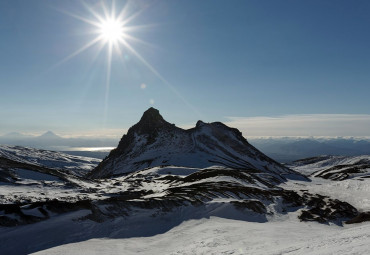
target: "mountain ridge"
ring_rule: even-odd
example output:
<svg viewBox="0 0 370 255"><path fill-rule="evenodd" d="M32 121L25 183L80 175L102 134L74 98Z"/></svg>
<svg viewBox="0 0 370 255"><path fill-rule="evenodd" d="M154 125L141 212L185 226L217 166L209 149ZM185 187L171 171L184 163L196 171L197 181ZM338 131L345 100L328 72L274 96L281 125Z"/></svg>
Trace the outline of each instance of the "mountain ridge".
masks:
<svg viewBox="0 0 370 255"><path fill-rule="evenodd" d="M149 108L143 115L138 123L132 126L121 139L116 149L112 150L110 154L89 174L89 177L96 178L108 177L136 171L151 167L165 165L181 166L202 168L209 167L216 165L237 169L250 169L276 174L278 178L284 180L283 175L301 175L268 157L254 147L243 137L241 132L235 128L231 128L220 122L205 123L199 119L195 127L186 130L178 127L168 122L162 117L157 109Z"/></svg>

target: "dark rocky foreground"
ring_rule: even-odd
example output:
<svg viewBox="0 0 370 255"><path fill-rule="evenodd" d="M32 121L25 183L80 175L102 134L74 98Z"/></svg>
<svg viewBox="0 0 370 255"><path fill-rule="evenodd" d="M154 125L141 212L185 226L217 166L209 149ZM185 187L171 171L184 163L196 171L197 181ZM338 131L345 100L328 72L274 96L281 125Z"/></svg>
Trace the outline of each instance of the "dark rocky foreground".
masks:
<svg viewBox="0 0 370 255"><path fill-rule="evenodd" d="M250 185L263 180L247 171L224 169L208 169L200 172L196 172L185 177L167 175L148 178L144 178L141 174L129 176L124 181L132 184L127 191L114 194L107 198L100 200L84 200L72 202L53 200L30 203L4 204L0 205L0 225L8 227L39 222L64 213L80 210L89 210L89 215L75 220L90 220L101 222L118 217L126 217L136 213L138 209L148 212L154 217L168 213L180 207L200 208L218 199L223 199L219 204L227 204L231 207L248 215L256 215L265 222L268 215L284 213L297 210L301 210L299 217L302 221L316 221L322 223L330 223L341 224L343 220L349 220L355 217L360 217L357 210L350 204L319 195L310 194L304 191L298 192L285 190L281 188L277 188L265 181L266 186L260 187ZM169 185L162 196L149 197L155 193L151 190L139 190L141 186L150 184L157 185L161 182ZM221 181L216 179L228 177L230 181ZM119 181L116 185L122 185Z"/></svg>

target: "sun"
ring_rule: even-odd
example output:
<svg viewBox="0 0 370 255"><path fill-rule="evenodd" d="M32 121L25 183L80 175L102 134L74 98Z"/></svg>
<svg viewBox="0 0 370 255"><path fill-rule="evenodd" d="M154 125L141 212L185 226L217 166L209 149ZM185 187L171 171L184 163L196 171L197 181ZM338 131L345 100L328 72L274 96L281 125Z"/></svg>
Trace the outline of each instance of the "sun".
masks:
<svg viewBox="0 0 370 255"><path fill-rule="evenodd" d="M120 8L116 10L116 0L111 0L111 7L107 6L105 1L101 1L91 5L82 1L81 2L87 11L87 17L82 16L63 10L60 11L74 18L91 25L91 29L86 33L93 35L92 39L57 63L51 68L54 68L68 61L96 45L94 61L101 52L105 49L107 54L106 70L105 93L104 116L106 116L108 107L111 74L113 59L120 60L126 64L130 55L135 57L145 66L182 101L192 109L197 115L201 116L197 110L188 102L182 96L171 83L170 83L142 56L134 47L133 42L147 46L154 47L151 44L132 35L133 32L145 29L150 29L154 27L154 24L142 25L132 25L133 21L145 10L143 9L133 12L130 10L136 9L129 4L135 1L128 1ZM154 99L151 99L149 103L154 104Z"/></svg>
<svg viewBox="0 0 370 255"><path fill-rule="evenodd" d="M109 19L104 20L103 19L99 25L99 32L102 39L107 42L115 44L124 39L125 34L124 33L124 26L122 22L120 20L112 18L107 18Z"/></svg>

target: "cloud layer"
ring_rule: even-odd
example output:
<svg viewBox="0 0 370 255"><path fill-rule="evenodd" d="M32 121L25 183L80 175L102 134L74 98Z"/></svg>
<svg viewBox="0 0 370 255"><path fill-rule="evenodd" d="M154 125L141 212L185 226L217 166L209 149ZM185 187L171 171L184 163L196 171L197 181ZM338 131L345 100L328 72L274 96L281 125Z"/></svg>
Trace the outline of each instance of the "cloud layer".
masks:
<svg viewBox="0 0 370 255"><path fill-rule="evenodd" d="M227 117L228 121L225 122L228 126L237 128L244 133L242 134L247 137L254 136L355 136L370 136L370 114L305 114L303 115L286 115L274 117Z"/></svg>

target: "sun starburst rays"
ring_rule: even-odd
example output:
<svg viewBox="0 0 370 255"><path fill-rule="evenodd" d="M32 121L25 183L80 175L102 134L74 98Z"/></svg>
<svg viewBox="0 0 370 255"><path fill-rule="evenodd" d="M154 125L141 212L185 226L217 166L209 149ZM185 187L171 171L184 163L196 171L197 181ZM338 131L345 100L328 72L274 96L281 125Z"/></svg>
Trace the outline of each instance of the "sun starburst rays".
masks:
<svg viewBox="0 0 370 255"><path fill-rule="evenodd" d="M104 107L103 126L105 126L108 111L110 86L112 70L112 61L114 56L119 57L125 65L126 55L133 55L158 78L182 101L198 115L201 116L199 112L177 91L175 87L170 84L142 55L138 53L131 43L139 43L151 47L155 47L151 44L138 38L129 33L143 29L152 28L156 24L130 26L132 25L128 25L144 11L142 9L134 13L130 13L130 9L126 3L117 15L117 13L114 0L110 9L102 2L100 4L100 11L97 10L98 5L92 6L85 2L82 2L91 17L87 18L82 16L64 11L62 12L91 26L90 35L92 34L96 36L71 54L67 56L52 67L52 69L71 60L73 58L94 46L98 46L94 52L93 63L105 48L106 50L106 73L105 84Z"/></svg>
<svg viewBox="0 0 370 255"><path fill-rule="evenodd" d="M126 4L117 15L114 1L112 1L112 5L110 9L103 3L101 3L101 14L85 2L82 2L84 6L93 17L90 19L86 18L79 15L64 11L65 14L84 22L92 26L91 33L97 35L92 39L74 52L67 56L52 67L53 68L65 63L85 51L100 43L94 58L94 62L104 48L107 50L106 63L105 93L104 98L104 114L103 121L104 123L107 115L111 77L112 61L114 53L121 57L122 55L122 48L129 44L126 39L135 40L136 38L132 36L128 36L125 32L127 30L133 31L137 28L129 28L128 23L136 17L140 12L128 15L128 8Z"/></svg>
<svg viewBox="0 0 370 255"><path fill-rule="evenodd" d="M132 31L138 28L132 28L126 25L132 20L132 18L137 16L136 13L128 17L127 9L127 5L124 6L118 15L116 15L115 5L113 0L111 8L108 8L103 2L101 5L102 15L85 2L82 2L84 6L93 17L89 19L73 13L61 10L60 11L72 17L91 25L93 29L89 33L97 35L74 52L64 58L52 67L56 67L68 61L76 56L98 44L102 45L98 49L98 55L106 45L108 56L107 60L111 61L113 52L115 51L121 55L121 46L124 46L119 42L126 41L128 37L125 30ZM130 36L130 40L134 40L137 38Z"/></svg>

